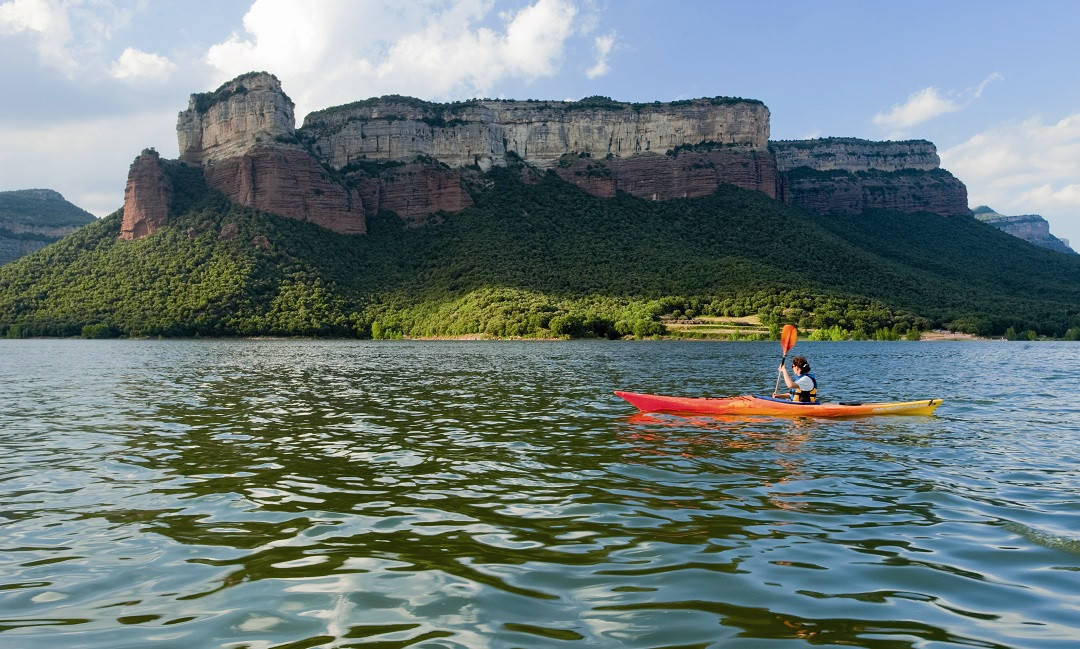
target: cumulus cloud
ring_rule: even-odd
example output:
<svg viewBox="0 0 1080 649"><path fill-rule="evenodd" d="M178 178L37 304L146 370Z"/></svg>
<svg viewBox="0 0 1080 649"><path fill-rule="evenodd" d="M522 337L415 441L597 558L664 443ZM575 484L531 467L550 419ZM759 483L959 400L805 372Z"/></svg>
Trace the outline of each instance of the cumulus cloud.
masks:
<svg viewBox="0 0 1080 649"><path fill-rule="evenodd" d="M993 81L1003 79L1001 75L995 72L982 81L977 87L958 92L951 92L944 95L936 88L931 86L912 93L903 104L894 104L889 111L875 114L872 119L873 124L901 133L905 129L930 120L944 114L957 112L965 108L974 100L979 98L988 84Z"/></svg>
<svg viewBox="0 0 1080 649"><path fill-rule="evenodd" d="M592 79L605 75L609 72L608 57L615 43L615 32L604 35L595 37L594 42L597 58L596 63L586 71L587 78Z"/></svg>
<svg viewBox="0 0 1080 649"><path fill-rule="evenodd" d="M71 79L99 61L105 45L111 38L114 30L129 24L132 14L130 10L104 0L90 3L64 2L57 0L11 0L0 5L0 34L25 34L37 39L37 56L41 64L57 70Z"/></svg>
<svg viewBox="0 0 1080 649"><path fill-rule="evenodd" d="M970 205L987 205L1004 214L1039 213L1051 221L1051 232L1080 243L1080 145L1080 112L1053 123L1045 123L1041 117L1004 124L977 134L962 143L941 152L942 165L967 184Z"/></svg>
<svg viewBox="0 0 1080 649"><path fill-rule="evenodd" d="M325 0L315 3L292 0L256 0L243 21L244 29L209 49L205 60L220 72L220 82L254 69L274 72L297 102L297 113L378 94L399 93L439 100L487 95L498 82L510 79L528 81L553 75L559 70L568 41L573 35L578 8L572 0L536 0L516 11L494 12L489 0L421 0L405 3L383 0Z"/></svg>
<svg viewBox="0 0 1080 649"><path fill-rule="evenodd" d="M170 60L157 54L144 52L130 47L125 49L121 55L113 65L110 71L111 76L117 79L125 81L152 80L165 80L176 67Z"/></svg>
<svg viewBox="0 0 1080 649"><path fill-rule="evenodd" d="M904 104L895 104L889 112L876 114L873 118L873 123L879 126L895 129L909 127L929 120L942 114L959 111L961 107L951 99L943 98L935 87L929 87L911 94Z"/></svg>
<svg viewBox="0 0 1080 649"><path fill-rule="evenodd" d="M67 50L71 37L71 24L65 11L58 3L45 0L14 0L0 5L0 33L9 34L29 34L37 38L37 52L42 63L71 75L77 66L76 61Z"/></svg>

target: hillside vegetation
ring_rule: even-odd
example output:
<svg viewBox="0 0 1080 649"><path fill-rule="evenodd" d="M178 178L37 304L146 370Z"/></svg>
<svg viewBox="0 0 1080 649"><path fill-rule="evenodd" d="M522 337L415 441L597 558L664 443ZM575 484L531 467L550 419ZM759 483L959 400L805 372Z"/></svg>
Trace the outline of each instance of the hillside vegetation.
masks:
<svg viewBox="0 0 1080 649"><path fill-rule="evenodd" d="M472 209L440 216L430 225L408 230L393 212L369 216L368 235L342 236L318 227L236 206L204 185L199 171L175 163L170 168L177 194L169 228L140 241L119 241L120 213L116 213L35 254L0 268L0 336L234 336L275 335L386 337L413 336L648 336L664 332L661 316L757 316L773 334L786 322L843 336L893 338L937 326L988 336L1023 330L1054 337L1080 337L1080 258L1037 248L970 218L873 212L860 215L820 215L786 206L755 192L724 186L706 198L653 202L624 195L605 200L584 193L550 173L535 184L524 183L517 168L495 168Z"/></svg>
<svg viewBox="0 0 1080 649"><path fill-rule="evenodd" d="M0 228L4 224L50 227L79 227L95 221L95 216L67 201L56 191L44 189L0 191Z"/></svg>

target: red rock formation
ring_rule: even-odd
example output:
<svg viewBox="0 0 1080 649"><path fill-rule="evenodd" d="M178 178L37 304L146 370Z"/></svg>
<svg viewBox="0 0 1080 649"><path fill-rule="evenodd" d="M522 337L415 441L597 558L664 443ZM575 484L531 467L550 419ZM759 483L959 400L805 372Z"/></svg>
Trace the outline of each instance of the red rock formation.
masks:
<svg viewBox="0 0 1080 649"><path fill-rule="evenodd" d="M882 209L901 212L926 212L950 216L969 215L966 186L944 169L925 172L916 171L886 172L875 171L859 173L844 172L785 174L782 180L780 196L784 202L820 212L833 212L858 213L868 209Z"/></svg>
<svg viewBox="0 0 1080 649"><path fill-rule="evenodd" d="M244 155L207 164L202 168L208 185L220 191L237 203L283 216L313 223L333 231L345 234L360 234L366 232L365 213L358 193L330 180L326 171L308 152L287 148L258 148Z"/></svg>
<svg viewBox="0 0 1080 649"><path fill-rule="evenodd" d="M587 158L566 157L555 170L564 179L597 196L610 198L618 191L624 191L636 196L652 200L666 200L676 198L694 198L712 194L721 183L728 183L747 189L760 191L772 198L776 197L777 178L775 161L769 151L736 147L700 152L680 152L677 156L656 154L622 159L607 159L594 161Z"/></svg>
<svg viewBox="0 0 1080 649"><path fill-rule="evenodd" d="M168 214L173 194L173 186L162 167L158 152L149 150L139 155L131 165L126 187L120 238L129 240L144 238L168 225Z"/></svg>
<svg viewBox="0 0 1080 649"><path fill-rule="evenodd" d="M443 169L427 165L408 165L380 178L379 203L380 209L392 210L409 225L420 225L428 221L427 216L437 211L456 212L473 205L473 200L463 187L463 171Z"/></svg>

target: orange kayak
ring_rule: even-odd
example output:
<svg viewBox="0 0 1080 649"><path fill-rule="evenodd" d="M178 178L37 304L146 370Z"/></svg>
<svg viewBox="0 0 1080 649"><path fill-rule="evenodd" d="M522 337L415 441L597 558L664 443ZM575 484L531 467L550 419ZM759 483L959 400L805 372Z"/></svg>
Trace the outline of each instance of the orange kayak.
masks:
<svg viewBox="0 0 1080 649"><path fill-rule="evenodd" d="M644 412L666 412L699 414L798 417L846 417L876 415L931 415L943 401L942 399L928 399L904 402L855 403L802 403L770 397L742 396L721 398L680 397L644 394L620 391L614 391L617 395Z"/></svg>

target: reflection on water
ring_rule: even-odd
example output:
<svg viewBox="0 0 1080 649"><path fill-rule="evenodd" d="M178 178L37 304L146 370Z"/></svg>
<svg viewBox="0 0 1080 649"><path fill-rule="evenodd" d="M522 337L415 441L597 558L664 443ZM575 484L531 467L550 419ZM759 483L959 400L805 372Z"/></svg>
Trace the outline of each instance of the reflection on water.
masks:
<svg viewBox="0 0 1080 649"><path fill-rule="evenodd" d="M945 396L937 416L847 420L686 417L638 414L611 393L615 388L702 396L762 392L775 380L775 343L562 343L238 341L0 341L0 646L57 647L636 646L1067 647L1080 635L1079 405L1060 400L1080 353L1076 344L886 343L804 344L828 398L889 400ZM994 381L954 386L956 366L1008 367L1014 391L1005 399Z"/></svg>

